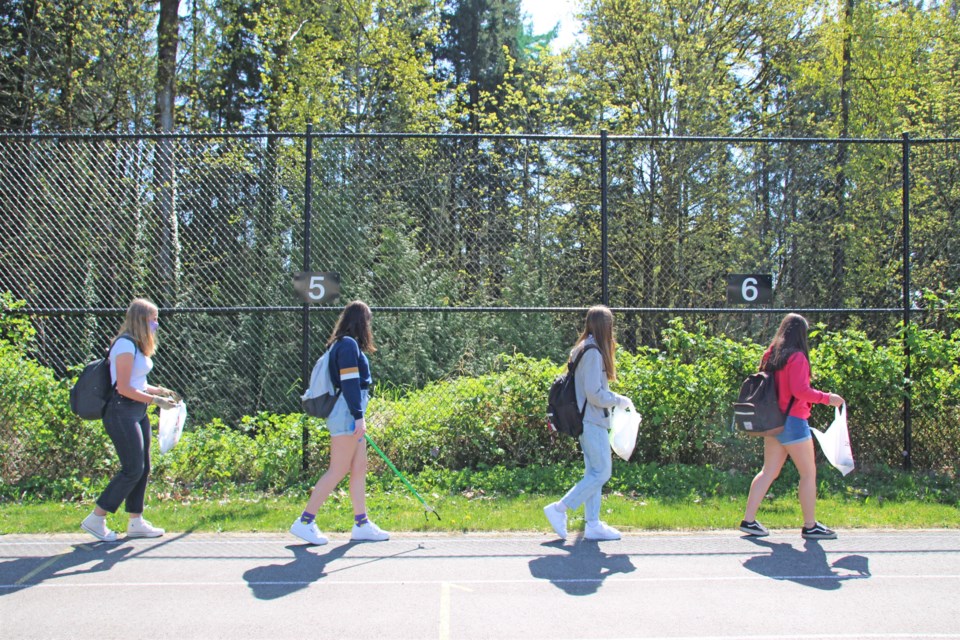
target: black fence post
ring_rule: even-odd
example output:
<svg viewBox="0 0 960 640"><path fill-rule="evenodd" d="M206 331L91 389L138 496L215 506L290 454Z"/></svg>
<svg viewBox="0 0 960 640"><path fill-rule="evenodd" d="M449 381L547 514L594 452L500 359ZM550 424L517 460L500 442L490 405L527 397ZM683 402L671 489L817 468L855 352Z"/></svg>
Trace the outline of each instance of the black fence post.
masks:
<svg viewBox="0 0 960 640"><path fill-rule="evenodd" d="M905 131L902 135L902 181L903 235L903 289L902 293L903 315L904 373L904 427L903 440L904 444L903 457L904 469L909 471L912 467L911 453L912 447L912 421L911 404L912 388L909 335L910 331L911 292L910 269L910 219L909 215L910 203L910 135Z"/></svg>
<svg viewBox="0 0 960 640"><path fill-rule="evenodd" d="M308 123L306 128L305 159L305 185L303 255L303 271L308 272L311 267L311 258L312 178L312 124ZM301 365L301 387L304 392L309 382L310 358L310 313L309 304L304 302L302 312L302 342ZM305 418L302 424L302 470L307 471L309 463L308 456L309 432Z"/></svg>
<svg viewBox="0 0 960 640"><path fill-rule="evenodd" d="M608 194L608 177L607 173L608 167L607 153L608 135L608 130L601 130L600 142L601 146L600 150L601 170L600 176L601 202L601 300L603 305L609 306L609 288L608 233L608 214L607 210Z"/></svg>

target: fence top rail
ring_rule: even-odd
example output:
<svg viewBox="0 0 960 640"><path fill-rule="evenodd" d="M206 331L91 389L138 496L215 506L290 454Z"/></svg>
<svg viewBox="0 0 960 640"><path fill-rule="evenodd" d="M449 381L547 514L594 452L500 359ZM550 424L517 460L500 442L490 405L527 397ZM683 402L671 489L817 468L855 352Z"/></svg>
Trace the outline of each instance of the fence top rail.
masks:
<svg viewBox="0 0 960 640"><path fill-rule="evenodd" d="M811 315L818 314L897 314L904 312L902 307L880 308L785 308L683 307L622 307L610 306L611 312L618 313L660 314L779 314L791 312ZM380 313L426 312L431 313L584 313L589 310L589 306L543 307L449 306L370 306L371 310ZM304 305L295 306L159 307L161 314L206 314L217 315L243 313L287 313L304 311ZM16 315L54 316L95 315L101 316L122 315L126 312L126 307L111 307L91 308L22 307L2 310L5 314ZM339 313L344 308L340 306L310 306L307 310L312 313ZM914 306L909 311L924 313L929 309Z"/></svg>
<svg viewBox="0 0 960 640"><path fill-rule="evenodd" d="M712 136L632 135L600 133L596 134L478 134L456 133L380 133L264 131L202 132L151 132L129 133L89 132L47 132L39 133L0 131L0 140L136 140L169 139L267 139L275 138L294 139L310 137L318 139L457 139L525 140L538 141L595 141L604 138L609 141L696 143L702 142L779 144L784 143L809 144L833 144L840 143L863 144L902 144L907 140L912 144L943 144L960 142L959 137L929 138L910 138L907 134L897 137L881 137L859 138L852 137L728 136Z"/></svg>

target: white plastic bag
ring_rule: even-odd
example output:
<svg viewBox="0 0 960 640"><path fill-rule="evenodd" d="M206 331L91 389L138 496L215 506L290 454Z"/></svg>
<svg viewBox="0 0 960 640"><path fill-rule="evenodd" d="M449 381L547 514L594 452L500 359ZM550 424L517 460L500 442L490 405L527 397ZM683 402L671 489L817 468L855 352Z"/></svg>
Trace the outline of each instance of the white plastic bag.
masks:
<svg viewBox="0 0 960 640"><path fill-rule="evenodd" d="M635 447L641 418L631 400L627 408L615 407L612 412L610 432L609 436L612 450L624 460L629 460Z"/></svg>
<svg viewBox="0 0 960 640"><path fill-rule="evenodd" d="M810 430L817 439L824 454L829 463L840 471L844 476L854 469L854 463L847 422L847 409L845 405L835 408L835 419L825 433L814 429Z"/></svg>
<svg viewBox="0 0 960 640"><path fill-rule="evenodd" d="M180 439L187 414L185 403L181 400L177 405L170 409L161 409L159 413L159 420L158 437L161 453L165 453L174 447Z"/></svg>

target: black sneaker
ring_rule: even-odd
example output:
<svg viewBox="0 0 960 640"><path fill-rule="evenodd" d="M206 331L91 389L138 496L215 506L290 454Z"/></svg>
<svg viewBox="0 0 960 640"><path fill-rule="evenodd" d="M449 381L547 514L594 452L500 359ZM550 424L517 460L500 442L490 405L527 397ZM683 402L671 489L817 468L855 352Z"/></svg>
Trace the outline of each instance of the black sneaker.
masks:
<svg viewBox="0 0 960 640"><path fill-rule="evenodd" d="M769 530L757 521L749 522L742 520L739 527L740 531L748 535L759 537L769 536Z"/></svg>
<svg viewBox="0 0 960 640"><path fill-rule="evenodd" d="M837 533L818 522L815 522L814 526L810 527L803 527L801 531L801 536L805 539L837 539Z"/></svg>

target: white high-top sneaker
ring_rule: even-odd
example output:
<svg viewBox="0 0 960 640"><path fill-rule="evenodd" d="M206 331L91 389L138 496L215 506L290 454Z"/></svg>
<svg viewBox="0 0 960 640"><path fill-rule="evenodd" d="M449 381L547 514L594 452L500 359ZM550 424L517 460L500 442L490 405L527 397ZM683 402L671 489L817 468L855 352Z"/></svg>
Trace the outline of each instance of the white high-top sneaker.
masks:
<svg viewBox="0 0 960 640"><path fill-rule="evenodd" d="M80 527L101 541L112 542L117 540L117 534L106 526L106 516L98 516L94 513L90 513L81 523Z"/></svg>
<svg viewBox="0 0 960 640"><path fill-rule="evenodd" d="M139 518L133 518L129 519L127 531L127 537L132 538L154 538L164 535L165 530L161 528L153 526L150 522L141 517Z"/></svg>

